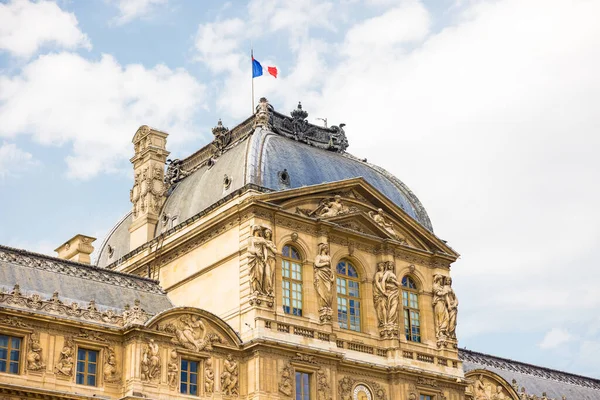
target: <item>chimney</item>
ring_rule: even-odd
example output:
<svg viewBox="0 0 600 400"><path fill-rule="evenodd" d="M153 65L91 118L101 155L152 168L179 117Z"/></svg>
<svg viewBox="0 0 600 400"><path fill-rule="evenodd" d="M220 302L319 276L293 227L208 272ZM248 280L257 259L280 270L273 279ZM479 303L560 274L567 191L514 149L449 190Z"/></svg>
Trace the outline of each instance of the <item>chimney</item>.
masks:
<svg viewBox="0 0 600 400"><path fill-rule="evenodd" d="M129 228L130 236L130 251L153 239L160 211L165 200L164 194L165 190L164 177L165 162L169 153L166 149L166 139L168 134L143 125L138 130L134 136L132 142L134 146L134 155L130 160L133 165L134 173L134 184L130 192L130 200L133 206L132 215L132 222Z"/></svg>
<svg viewBox="0 0 600 400"><path fill-rule="evenodd" d="M95 250L92 244L96 239L96 238L78 234L54 250L58 254L58 258L82 263L91 264L90 254Z"/></svg>

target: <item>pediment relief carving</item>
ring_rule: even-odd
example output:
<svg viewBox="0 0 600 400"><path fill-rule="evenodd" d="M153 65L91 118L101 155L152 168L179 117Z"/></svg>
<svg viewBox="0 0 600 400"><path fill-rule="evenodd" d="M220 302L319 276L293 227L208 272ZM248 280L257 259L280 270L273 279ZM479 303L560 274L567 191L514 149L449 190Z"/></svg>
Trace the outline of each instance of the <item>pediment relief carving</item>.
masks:
<svg viewBox="0 0 600 400"><path fill-rule="evenodd" d="M513 393L515 391L501 378L496 376L488 371L471 371L465 375L469 383L466 392L467 397L476 400L519 400Z"/></svg>
<svg viewBox="0 0 600 400"><path fill-rule="evenodd" d="M174 346L195 352L207 351L211 351L214 345L218 344L222 346L238 346L239 339L234 331L225 323L204 310L187 307L172 309L156 316L146 324L148 328L171 335L171 342Z"/></svg>

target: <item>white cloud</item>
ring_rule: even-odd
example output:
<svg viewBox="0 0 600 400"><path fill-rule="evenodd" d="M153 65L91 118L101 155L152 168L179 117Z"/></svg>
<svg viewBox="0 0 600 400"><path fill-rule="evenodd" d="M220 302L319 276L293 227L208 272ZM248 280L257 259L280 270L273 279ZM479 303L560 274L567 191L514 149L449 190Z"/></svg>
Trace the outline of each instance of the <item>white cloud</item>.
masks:
<svg viewBox="0 0 600 400"><path fill-rule="evenodd" d="M115 1L120 13L116 20L120 24L124 24L138 18L147 16L155 10L157 6L166 4L169 0L113 0Z"/></svg>
<svg viewBox="0 0 600 400"><path fill-rule="evenodd" d="M72 53L62 53L42 56L25 66L18 76L0 76L0 136L11 137L22 134L31 135L37 142L47 145L72 144L73 150L67 159L69 177L88 179L101 172L114 172L131 154L131 139L139 125L146 124L168 131L178 131L172 139L183 142L194 129L190 122L203 103L205 88L184 70L172 70L163 65L158 65L151 69L135 64L122 66L111 56L105 55L98 61L91 61Z"/></svg>
<svg viewBox="0 0 600 400"><path fill-rule="evenodd" d="M81 47L91 49L91 45L87 36L79 30L77 19L74 14L63 11L54 2L46 1L33 2L26 0L13 0L6 4L0 4L0 50L8 52L18 57L27 58L32 56L42 47L48 45L66 49L73 49Z"/></svg>
<svg viewBox="0 0 600 400"><path fill-rule="evenodd" d="M8 176L14 175L19 172L26 170L30 167L38 164L31 154L18 148L15 144L4 142L0 147L0 179L6 178Z"/></svg>
<svg viewBox="0 0 600 400"><path fill-rule="evenodd" d="M539 344L539 347L543 349L551 349L567 343L574 339L573 335L562 329L558 328L554 328L548 331L542 340Z"/></svg>

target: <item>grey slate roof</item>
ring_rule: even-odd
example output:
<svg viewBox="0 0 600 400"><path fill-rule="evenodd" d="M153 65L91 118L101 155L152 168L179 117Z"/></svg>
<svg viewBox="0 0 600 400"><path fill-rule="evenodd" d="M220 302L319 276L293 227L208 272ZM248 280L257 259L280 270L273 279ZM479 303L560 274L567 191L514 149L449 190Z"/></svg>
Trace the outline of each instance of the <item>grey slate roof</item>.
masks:
<svg viewBox="0 0 600 400"><path fill-rule="evenodd" d="M560 400L565 396L567 400L600 400L600 380L541 367L468 350L460 349L459 356L463 363L463 368L465 373L473 370L484 369L492 372L500 376L510 384L515 380L521 394L521 388L525 387L527 395L535 395L541 398L544 391L548 399L555 399Z"/></svg>
<svg viewBox="0 0 600 400"><path fill-rule="evenodd" d="M112 271L81 263L73 262L0 245L0 292L11 292L15 285L19 285L21 292L25 295L39 295L42 300L51 299L56 291L60 300L64 303L74 302L85 308L92 299L99 310L112 310L118 313L123 311L126 304L133 305L138 299L142 308L149 314L155 314L173 307L171 303L156 281L122 273Z"/></svg>

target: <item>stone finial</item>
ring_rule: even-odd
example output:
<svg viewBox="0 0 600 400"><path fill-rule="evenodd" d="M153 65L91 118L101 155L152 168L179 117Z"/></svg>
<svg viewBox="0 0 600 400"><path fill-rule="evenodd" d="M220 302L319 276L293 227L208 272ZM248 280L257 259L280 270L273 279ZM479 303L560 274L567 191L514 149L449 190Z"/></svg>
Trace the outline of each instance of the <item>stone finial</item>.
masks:
<svg viewBox="0 0 600 400"><path fill-rule="evenodd" d="M258 127L262 127L268 129L270 128L270 112L272 108L269 104L267 98L263 97L259 100L259 104L256 108L254 124L254 128Z"/></svg>
<svg viewBox="0 0 600 400"><path fill-rule="evenodd" d="M97 239L92 237L78 234L54 250L58 254L58 258L83 263L90 264L91 260L90 255L94 250L92 243Z"/></svg>
<svg viewBox="0 0 600 400"><path fill-rule="evenodd" d="M215 137L219 137L227 133L228 132L228 128L224 127L221 119L219 119L217 124L218 125L213 128L212 127L212 132Z"/></svg>
<svg viewBox="0 0 600 400"><path fill-rule="evenodd" d="M299 119L303 120L307 118L309 113L302 109L302 105L301 102L299 102L297 108L290 113L293 118L295 119Z"/></svg>

